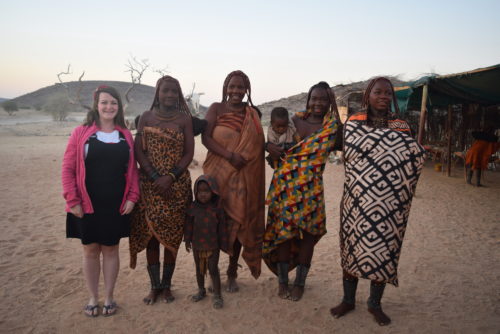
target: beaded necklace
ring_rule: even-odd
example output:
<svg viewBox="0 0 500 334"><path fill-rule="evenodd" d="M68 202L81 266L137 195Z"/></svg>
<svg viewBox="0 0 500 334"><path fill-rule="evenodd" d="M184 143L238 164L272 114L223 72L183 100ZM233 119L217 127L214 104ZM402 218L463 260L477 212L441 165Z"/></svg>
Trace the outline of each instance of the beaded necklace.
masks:
<svg viewBox="0 0 500 334"><path fill-rule="evenodd" d="M172 121L176 119L180 116L180 113L176 110L172 112L171 113L170 111L171 115L167 114L166 115L162 115L158 109L155 109L154 112L156 117L161 120L164 121Z"/></svg>

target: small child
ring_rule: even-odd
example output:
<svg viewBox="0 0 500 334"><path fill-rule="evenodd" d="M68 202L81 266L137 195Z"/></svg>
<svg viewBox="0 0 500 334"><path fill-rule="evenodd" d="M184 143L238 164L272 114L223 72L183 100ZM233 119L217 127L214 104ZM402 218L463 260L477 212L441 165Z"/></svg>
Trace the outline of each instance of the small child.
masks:
<svg viewBox="0 0 500 334"><path fill-rule="evenodd" d="M271 125L268 129L267 140L271 143L282 147L286 151L292 147L301 140L293 124L289 119L288 109L281 107L275 107L271 112ZM270 166L274 169L278 166L278 161L273 160L269 154L266 159Z"/></svg>
<svg viewBox="0 0 500 334"><path fill-rule="evenodd" d="M195 182L194 189L195 201L192 202L187 211L187 216L184 231L184 235L186 251L189 253L192 247L196 270L196 277L199 290L197 294L193 295L191 299L194 303L206 298L206 292L204 284L204 279L208 268L212 283L214 296L213 299L213 307L218 309L223 307L223 301L221 293L221 283L218 265L220 249L227 252L227 230L224 211L220 203L220 199L216 182L214 178L206 175L201 175Z"/></svg>

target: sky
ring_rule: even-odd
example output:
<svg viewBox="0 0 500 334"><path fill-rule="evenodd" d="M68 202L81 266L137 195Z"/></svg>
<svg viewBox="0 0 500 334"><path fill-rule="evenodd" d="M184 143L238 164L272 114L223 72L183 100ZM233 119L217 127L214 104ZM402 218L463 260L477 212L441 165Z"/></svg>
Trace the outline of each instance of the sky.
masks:
<svg viewBox="0 0 500 334"><path fill-rule="evenodd" d="M1 49L0 54L0 98L13 98L53 84L57 81L57 73L62 72L71 64L73 74L63 77L68 81L76 80L84 70L84 80L107 80L130 81L125 63L132 57L150 62L152 68L144 75L142 83L154 86L159 75L154 69L166 69L167 73L180 81L184 94L189 93L195 82L197 92L204 92L200 103L207 105L221 100L223 81L228 73L237 69L243 70L251 79L253 103L259 104L307 91L315 82L326 81L331 85L365 80L378 75L398 75L407 81L429 73L447 74L465 71L500 63L500 0L368 1L354 0L254 1L147 1L35 1L1 1L0 8Z"/></svg>

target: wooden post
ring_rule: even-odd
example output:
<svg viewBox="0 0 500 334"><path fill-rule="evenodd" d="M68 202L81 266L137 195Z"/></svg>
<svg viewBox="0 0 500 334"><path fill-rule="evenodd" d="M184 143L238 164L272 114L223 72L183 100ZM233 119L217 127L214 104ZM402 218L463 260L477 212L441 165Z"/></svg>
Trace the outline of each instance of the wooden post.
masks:
<svg viewBox="0 0 500 334"><path fill-rule="evenodd" d="M452 130L452 109L453 111L452 105L449 105L448 108L447 129L447 176L450 177L451 175L451 156Z"/></svg>
<svg viewBox="0 0 500 334"><path fill-rule="evenodd" d="M418 143L422 145L423 143L424 131L425 127L426 113L426 106L428 94L428 86L427 84L423 86L421 107L419 124L418 139Z"/></svg>

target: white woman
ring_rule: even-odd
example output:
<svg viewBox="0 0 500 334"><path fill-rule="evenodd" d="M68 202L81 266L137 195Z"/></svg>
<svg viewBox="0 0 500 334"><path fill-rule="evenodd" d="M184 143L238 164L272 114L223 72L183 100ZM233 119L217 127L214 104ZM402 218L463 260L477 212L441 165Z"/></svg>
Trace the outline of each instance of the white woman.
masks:
<svg viewBox="0 0 500 334"><path fill-rule="evenodd" d="M63 158L62 175L63 195L66 202L67 220L66 219L67 237L81 239L83 247L83 271L90 298L84 309L85 316L96 317L99 313L99 300L98 289L101 270L101 253L102 255L102 270L104 281L104 302L102 310L102 316L110 316L116 314L117 306L113 294L119 270L119 243L121 238L129 236L130 230L129 215L139 198L138 172L134 156L133 137L125 125L123 108L119 94L114 88L100 85L94 93L93 109L88 113L86 121L72 132Z"/></svg>

